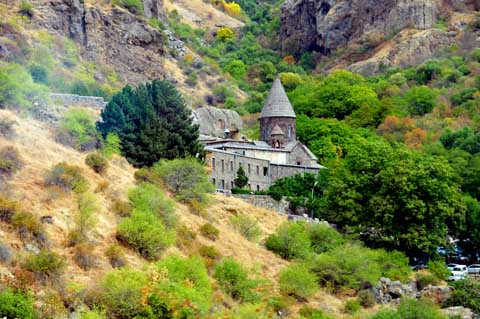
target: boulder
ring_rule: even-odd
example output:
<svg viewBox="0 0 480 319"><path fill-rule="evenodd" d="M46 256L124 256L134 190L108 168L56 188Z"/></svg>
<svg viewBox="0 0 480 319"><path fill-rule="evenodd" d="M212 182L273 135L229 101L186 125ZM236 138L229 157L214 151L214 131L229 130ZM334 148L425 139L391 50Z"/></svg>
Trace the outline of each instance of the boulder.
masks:
<svg viewBox="0 0 480 319"><path fill-rule="evenodd" d="M232 110L213 108L215 107L203 107L198 109L193 112L194 122L200 126L200 134L209 136L218 137L222 138L225 137L225 131L227 130L231 133L239 132L243 126L243 122L239 114Z"/></svg>
<svg viewBox="0 0 480 319"><path fill-rule="evenodd" d="M421 290L419 294L419 297L423 298L427 298L438 304L442 304L446 301L451 298L453 290L454 290L452 287L448 286L428 286Z"/></svg>
<svg viewBox="0 0 480 319"><path fill-rule="evenodd" d="M413 281L407 284L403 284L399 281L392 281L391 279L382 277L376 286L372 288L375 297L378 304L387 304L391 302L398 302L402 297L413 298L417 298L417 290L416 283L417 282Z"/></svg>
<svg viewBox="0 0 480 319"><path fill-rule="evenodd" d="M457 307L450 307L443 309L442 310L442 311L446 316L450 318L471 319L476 319L477 317L473 311L471 309L460 306L455 306Z"/></svg>

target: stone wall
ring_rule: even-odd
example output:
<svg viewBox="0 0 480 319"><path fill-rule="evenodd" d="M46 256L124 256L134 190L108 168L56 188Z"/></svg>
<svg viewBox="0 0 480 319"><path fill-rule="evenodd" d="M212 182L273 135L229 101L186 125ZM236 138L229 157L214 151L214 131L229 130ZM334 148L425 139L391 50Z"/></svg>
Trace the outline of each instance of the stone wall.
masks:
<svg viewBox="0 0 480 319"><path fill-rule="evenodd" d="M88 107L102 109L106 106L107 103L105 101L102 97L86 96L81 96L73 94L50 93L49 96L54 104L66 106L71 106Z"/></svg>
<svg viewBox="0 0 480 319"><path fill-rule="evenodd" d="M283 214L290 215L291 211L289 207L289 202L284 199L280 201L275 200L269 196L251 195L238 194L234 194L233 197L241 199L250 204L254 206L276 211Z"/></svg>
<svg viewBox="0 0 480 319"><path fill-rule="evenodd" d="M282 130L284 134L284 139L285 143L291 142L296 140L296 118L279 118L269 117L267 118L260 118L260 140L268 143L270 140L270 135L275 125L278 125Z"/></svg>

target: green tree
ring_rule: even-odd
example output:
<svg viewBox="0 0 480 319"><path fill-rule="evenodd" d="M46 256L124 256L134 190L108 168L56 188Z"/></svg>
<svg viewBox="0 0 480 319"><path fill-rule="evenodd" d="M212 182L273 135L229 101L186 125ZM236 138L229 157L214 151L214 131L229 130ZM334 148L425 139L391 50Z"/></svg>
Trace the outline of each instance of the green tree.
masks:
<svg viewBox="0 0 480 319"><path fill-rule="evenodd" d="M237 171L237 175L234 181L235 186L242 189L248 184L248 179L242 166L240 164L240 166Z"/></svg>
<svg viewBox="0 0 480 319"><path fill-rule="evenodd" d="M166 81L156 80L145 85L140 85L134 90L128 85L119 93L114 96L112 100L102 112L102 121L96 124L104 137L109 133L114 133L118 135L121 141L122 153L134 166L150 166L161 159L171 159L179 157L195 156L202 152L202 148L198 141L198 126L192 124L191 112L186 106L180 94L172 84Z"/></svg>
<svg viewBox="0 0 480 319"><path fill-rule="evenodd" d="M408 90L405 94L405 99L408 105L408 109L411 114L420 116L431 112L435 106L438 93L426 86L415 86Z"/></svg>
<svg viewBox="0 0 480 319"><path fill-rule="evenodd" d="M236 79L241 79L246 73L247 68L243 61L239 60L231 60L228 65L225 66L224 70L229 73Z"/></svg>

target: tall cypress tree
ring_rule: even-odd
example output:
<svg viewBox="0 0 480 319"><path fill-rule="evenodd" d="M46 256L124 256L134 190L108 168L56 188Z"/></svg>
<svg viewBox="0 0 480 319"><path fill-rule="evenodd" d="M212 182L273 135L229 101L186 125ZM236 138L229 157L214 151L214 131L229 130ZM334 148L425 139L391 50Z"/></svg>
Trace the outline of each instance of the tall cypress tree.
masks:
<svg viewBox="0 0 480 319"><path fill-rule="evenodd" d="M191 111L187 108L183 99L174 86L166 81L153 80L153 82L138 86L135 90L128 85L111 99L112 100L101 113L102 120L97 123L97 127L104 137L109 133L115 133L120 137L123 155L135 166L150 166L161 159L171 159L179 157L195 156L202 152L202 146L197 140L199 135L198 126L192 123Z"/></svg>

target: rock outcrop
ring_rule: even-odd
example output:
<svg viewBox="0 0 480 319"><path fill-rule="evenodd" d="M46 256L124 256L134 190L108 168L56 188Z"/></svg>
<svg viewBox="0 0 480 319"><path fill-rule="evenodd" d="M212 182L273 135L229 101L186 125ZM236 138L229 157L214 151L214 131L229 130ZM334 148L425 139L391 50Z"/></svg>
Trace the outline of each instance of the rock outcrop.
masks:
<svg viewBox="0 0 480 319"><path fill-rule="evenodd" d="M379 281L377 286L373 288L373 292L376 299L377 303L382 304L387 304L391 302L400 302L402 297L412 298L416 298L418 293L416 285L416 282L413 281L407 284L403 284L399 281L392 281L391 279L382 277Z"/></svg>
<svg viewBox="0 0 480 319"><path fill-rule="evenodd" d="M154 18L162 21L166 21L166 17L164 7L164 0L143 0L144 12L146 18L151 19L149 18Z"/></svg>
<svg viewBox="0 0 480 319"><path fill-rule="evenodd" d="M280 36L283 51L296 53L308 50L313 50L328 54L356 39L368 33L373 32L377 34L388 34L409 27L420 29L425 29L433 27L439 15L439 10L435 1L431 0L385 0L381 1L373 0L287 0L282 8L282 20Z"/></svg>
<svg viewBox="0 0 480 319"><path fill-rule="evenodd" d="M87 7L81 0L53 0L49 1L33 0L37 13L34 22L39 26L64 36L70 37L82 46L82 55L100 65L111 65L123 78L126 82L138 83L155 78L163 78L164 74L162 58L165 54L164 45L164 37L160 31L148 26L144 18L139 17L121 8L115 7ZM161 16L161 0L145 0L147 13L152 17Z"/></svg>
<svg viewBox="0 0 480 319"><path fill-rule="evenodd" d="M224 138L226 129L232 133L238 132L242 129L243 123L242 119L238 113L232 110L213 108L215 107L203 107L198 109L193 112L194 120L195 123L199 124L200 128L200 134L208 136L219 137Z"/></svg>
<svg viewBox="0 0 480 319"><path fill-rule="evenodd" d="M455 307L449 307L441 310L448 318L473 319L476 319L477 317L473 311L471 309L459 306Z"/></svg>

